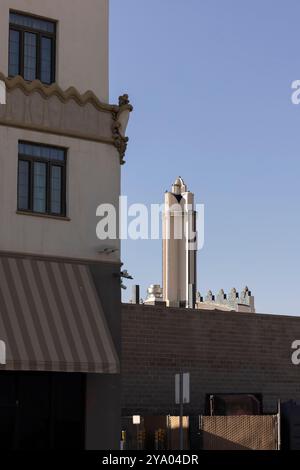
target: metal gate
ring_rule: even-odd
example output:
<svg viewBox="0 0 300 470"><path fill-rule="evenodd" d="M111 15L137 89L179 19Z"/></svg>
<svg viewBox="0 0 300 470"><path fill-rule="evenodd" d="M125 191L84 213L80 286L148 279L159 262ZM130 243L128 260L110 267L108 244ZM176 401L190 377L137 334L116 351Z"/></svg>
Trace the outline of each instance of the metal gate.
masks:
<svg viewBox="0 0 300 470"><path fill-rule="evenodd" d="M142 416L138 425L134 425L132 417L122 417L122 430L123 450L177 450L180 448L179 443L179 416ZM183 425L184 449L189 449L189 417L183 417Z"/></svg>

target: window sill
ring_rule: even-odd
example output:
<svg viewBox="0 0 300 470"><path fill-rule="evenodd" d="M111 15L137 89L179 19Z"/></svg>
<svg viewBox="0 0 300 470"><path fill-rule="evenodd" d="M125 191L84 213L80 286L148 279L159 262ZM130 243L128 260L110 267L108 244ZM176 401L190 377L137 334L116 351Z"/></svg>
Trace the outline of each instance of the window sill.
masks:
<svg viewBox="0 0 300 470"><path fill-rule="evenodd" d="M19 74L17 75L9 75L6 77L10 80L12 80L17 77L21 77L27 84L31 84L32 82L37 81L41 82L41 84L45 87L49 87L49 88L53 85L57 83L56 80L50 83L42 82L41 79L37 78L36 78L32 80L28 80L23 77L23 75L19 75Z"/></svg>
<svg viewBox="0 0 300 470"><path fill-rule="evenodd" d="M65 216L57 216L49 214L45 214L33 212L21 211L17 210L15 214L27 216L44 218L48 219L52 219L62 221L71 221L71 219L69 217Z"/></svg>

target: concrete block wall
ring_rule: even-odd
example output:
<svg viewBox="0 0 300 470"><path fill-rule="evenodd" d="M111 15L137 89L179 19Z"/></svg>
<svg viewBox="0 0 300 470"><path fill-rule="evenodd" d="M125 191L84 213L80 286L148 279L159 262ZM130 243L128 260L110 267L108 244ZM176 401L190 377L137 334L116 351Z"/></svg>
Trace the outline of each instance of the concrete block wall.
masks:
<svg viewBox="0 0 300 470"><path fill-rule="evenodd" d="M272 414L277 408L277 399L284 401L290 399L300 400L300 366L293 365L291 361L291 344L296 339L300 339L300 317L246 313L193 310L129 304L122 304L122 403L123 415L140 414L177 414L178 408L174 403L174 375L181 370L191 373L191 403L185 407L186 413L193 414L204 413L205 395L213 393L258 393L263 395L263 412Z"/></svg>

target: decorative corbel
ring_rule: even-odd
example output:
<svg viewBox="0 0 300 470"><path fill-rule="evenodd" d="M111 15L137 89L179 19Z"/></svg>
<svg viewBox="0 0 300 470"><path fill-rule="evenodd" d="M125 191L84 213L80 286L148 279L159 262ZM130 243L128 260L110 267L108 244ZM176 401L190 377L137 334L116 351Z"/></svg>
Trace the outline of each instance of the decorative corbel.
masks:
<svg viewBox="0 0 300 470"><path fill-rule="evenodd" d="M126 163L124 159L126 151L129 138L125 136L127 126L130 112L132 113L133 107L130 103L128 95L126 94L119 97L119 105L116 109L112 114L113 121L112 130L114 144L117 149L119 153L121 166Z"/></svg>

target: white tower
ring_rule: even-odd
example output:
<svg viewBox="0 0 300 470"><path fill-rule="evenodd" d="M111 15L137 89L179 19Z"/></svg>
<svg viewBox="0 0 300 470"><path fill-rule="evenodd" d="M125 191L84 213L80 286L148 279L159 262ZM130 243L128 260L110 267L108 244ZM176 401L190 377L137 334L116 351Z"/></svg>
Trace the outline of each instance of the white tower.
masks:
<svg viewBox="0 0 300 470"><path fill-rule="evenodd" d="M196 258L197 250L196 227L196 213L194 209L194 194L188 191L186 186L182 178L178 177L172 187L171 192L165 192L165 205L163 215L163 297L168 306L180 306L194 308L197 282L196 275Z"/></svg>

